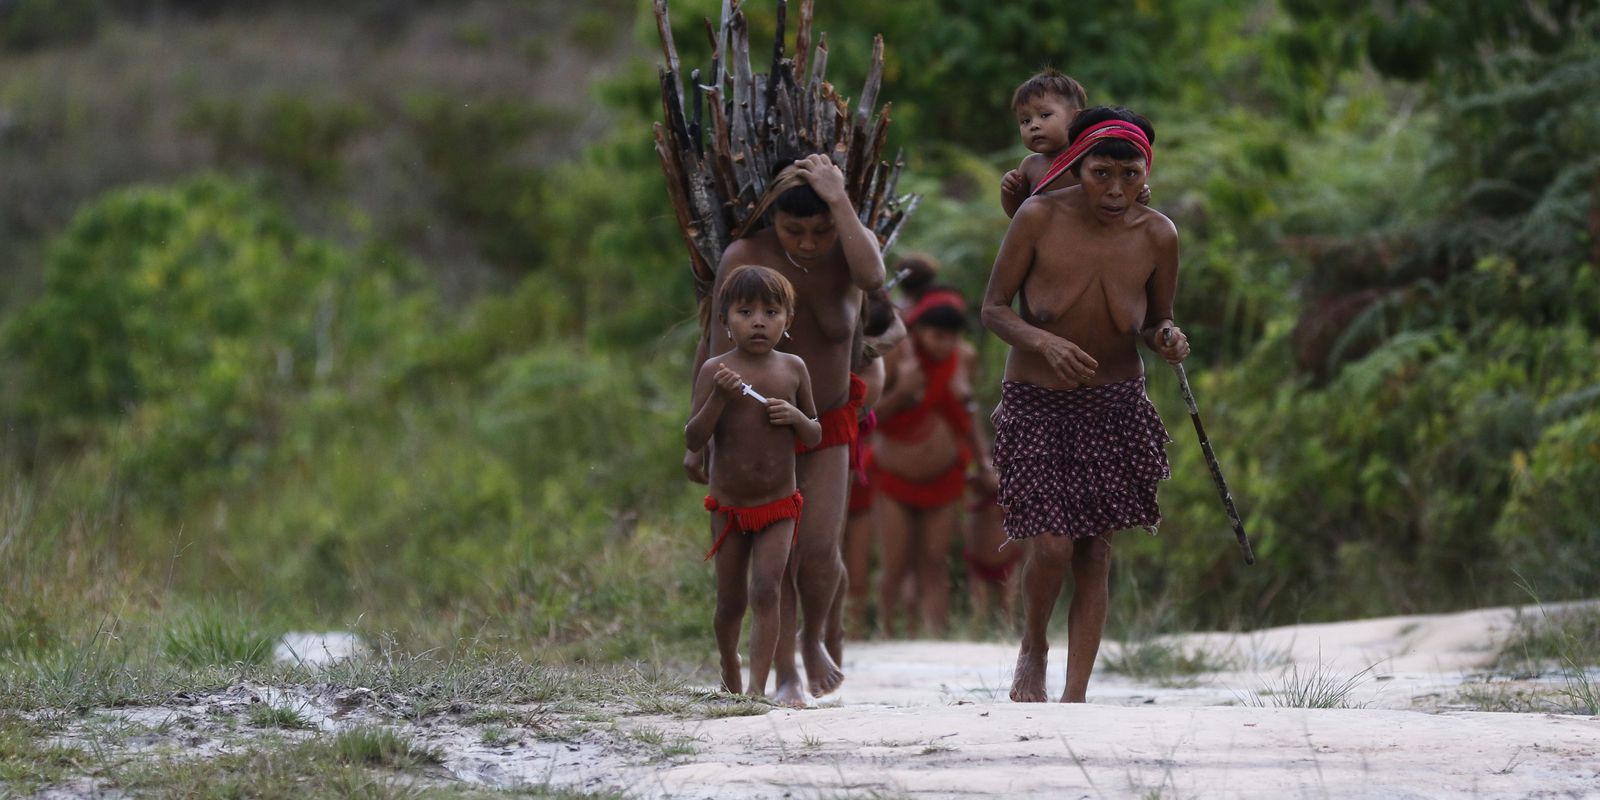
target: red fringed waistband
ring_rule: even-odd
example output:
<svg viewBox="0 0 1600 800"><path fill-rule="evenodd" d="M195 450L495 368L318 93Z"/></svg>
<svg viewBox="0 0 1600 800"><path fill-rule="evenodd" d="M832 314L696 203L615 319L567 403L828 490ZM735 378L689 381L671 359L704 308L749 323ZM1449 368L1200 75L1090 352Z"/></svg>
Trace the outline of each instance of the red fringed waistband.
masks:
<svg viewBox="0 0 1600 800"><path fill-rule="evenodd" d="M857 374L851 373L847 404L822 413L818 419L822 429L822 437L818 444L808 448L797 441L795 447L796 454L805 454L836 446L852 444L856 441L858 434L858 413L864 402L867 390L865 382Z"/></svg>
<svg viewBox="0 0 1600 800"><path fill-rule="evenodd" d="M964 449L960 458L945 472L927 481L911 481L869 463L872 484L876 491L904 505L923 510L929 510L939 508L961 499L966 486L966 473L970 458Z"/></svg>
<svg viewBox="0 0 1600 800"><path fill-rule="evenodd" d="M714 512L720 511L727 515L727 522L704 560L711 560L728 536L735 531L746 533L756 533L780 521L788 519L799 520L803 504L803 497L798 490L792 495L755 507L741 507L721 506L711 494L705 497L704 506L707 511ZM799 535L797 523L795 535Z"/></svg>

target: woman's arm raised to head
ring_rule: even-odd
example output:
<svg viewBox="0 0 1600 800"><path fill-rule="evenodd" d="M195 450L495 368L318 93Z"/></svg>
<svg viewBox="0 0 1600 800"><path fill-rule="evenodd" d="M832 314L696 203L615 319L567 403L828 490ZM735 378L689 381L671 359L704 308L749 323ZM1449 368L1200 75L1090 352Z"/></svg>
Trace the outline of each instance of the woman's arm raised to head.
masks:
<svg viewBox="0 0 1600 800"><path fill-rule="evenodd" d="M852 283L863 291L875 291L885 283L885 272L877 237L859 219L857 210L852 206L845 188L843 172L825 156L813 155L796 161L795 165L820 198L826 202L850 271Z"/></svg>

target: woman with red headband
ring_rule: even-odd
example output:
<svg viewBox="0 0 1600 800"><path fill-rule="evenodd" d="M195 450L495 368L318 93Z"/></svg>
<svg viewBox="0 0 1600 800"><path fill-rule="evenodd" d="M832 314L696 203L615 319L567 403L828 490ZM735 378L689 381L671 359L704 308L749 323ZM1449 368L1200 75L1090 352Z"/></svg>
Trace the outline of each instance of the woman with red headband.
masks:
<svg viewBox="0 0 1600 800"><path fill-rule="evenodd" d="M1187 338L1171 321L1178 269L1178 232L1167 216L1134 202L1153 165L1154 129L1146 119L1121 108L1097 107L1080 113L1069 130L1071 145L1052 165L1051 174L1072 171L1080 185L1033 195L1018 210L997 255L982 307L983 324L1011 346L995 420L995 453L1007 539L1028 541L1023 577L1024 631L1010 697L1019 702L1044 702L1048 622L1069 570L1075 579L1069 615L1067 677L1062 702L1082 702L1098 650L1107 608L1112 533L1117 530L1158 525L1157 485L1170 474L1163 446L1170 440L1145 391L1140 342L1169 362L1178 363L1190 353Z"/></svg>
<svg viewBox="0 0 1600 800"><path fill-rule="evenodd" d="M884 633L894 634L908 576L917 613L907 615L907 629L941 636L947 623L949 586L948 552L959 525L969 465L976 459L983 480L993 486L994 474L987 445L971 418L971 366L976 352L964 338L967 322L964 302L957 292L933 288L903 315L910 334L907 340L885 357L886 385L878 407L879 425L868 467L875 490L882 561L879 589L879 622Z"/></svg>

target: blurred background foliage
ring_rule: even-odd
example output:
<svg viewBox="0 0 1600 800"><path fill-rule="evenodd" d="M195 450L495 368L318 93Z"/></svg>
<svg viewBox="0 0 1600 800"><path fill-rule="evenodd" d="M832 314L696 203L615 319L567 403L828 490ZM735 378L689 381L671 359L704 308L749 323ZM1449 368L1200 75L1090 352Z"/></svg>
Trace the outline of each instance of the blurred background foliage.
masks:
<svg viewBox="0 0 1600 800"><path fill-rule="evenodd" d="M699 558L707 521L678 466L694 332L692 284L649 140L659 54L648 4L637 2L224 2L216 0L0 0L0 564L0 651L51 647L98 617L225 602L270 628L348 626L422 646L489 638L562 658L707 657L711 582ZM1044 64L1082 79L1093 101L1129 105L1155 120L1161 154L1153 204L1178 222L1184 247L1178 317L1197 344L1189 372L1261 561L1242 567L1168 371L1152 363L1151 390L1176 438L1160 537L1123 536L1118 567L1179 626L1248 626L1520 601L1519 574L1547 600L1592 593L1600 572L1600 129L1600 16L1585 2L1331 3L1267 0L1097 5L908 0L818 5L834 82L854 95L876 32L889 43L884 95L925 203L897 248L935 255L947 281L976 296L1004 230L997 178L1022 155L1008 107L1012 87ZM700 16L716 14L716 0L679 0L672 10L686 65L709 65ZM1003 347L985 334L983 402L993 405ZM753 40L772 36L772 11L751 5Z"/></svg>

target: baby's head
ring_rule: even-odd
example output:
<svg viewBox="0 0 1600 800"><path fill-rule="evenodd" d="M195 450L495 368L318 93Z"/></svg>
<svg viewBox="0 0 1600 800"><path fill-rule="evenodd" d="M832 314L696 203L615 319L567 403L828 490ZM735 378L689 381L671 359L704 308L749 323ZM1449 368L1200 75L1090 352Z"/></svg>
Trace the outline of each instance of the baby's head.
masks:
<svg viewBox="0 0 1600 800"><path fill-rule="evenodd" d="M795 292L790 282L775 270L761 265L747 264L735 267L724 281L718 296L719 317L738 346L744 349L750 342L764 349L774 348L794 317Z"/></svg>
<svg viewBox="0 0 1600 800"><path fill-rule="evenodd" d="M1087 103L1085 90L1077 81L1055 69L1046 69L1024 81L1013 93L1012 104L1023 143L1030 151L1053 156L1067 148L1070 142L1066 132L1072 120Z"/></svg>

